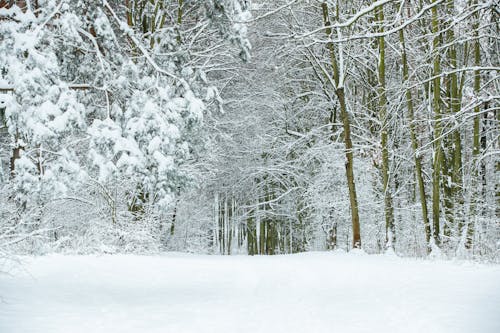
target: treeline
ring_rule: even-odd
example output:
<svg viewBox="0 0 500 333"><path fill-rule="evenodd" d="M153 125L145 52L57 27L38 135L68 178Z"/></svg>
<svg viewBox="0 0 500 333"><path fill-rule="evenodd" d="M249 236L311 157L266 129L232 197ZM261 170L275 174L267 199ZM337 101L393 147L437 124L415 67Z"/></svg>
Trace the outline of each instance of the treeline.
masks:
<svg viewBox="0 0 500 333"><path fill-rule="evenodd" d="M498 253L500 201L499 170L499 106L498 9L490 2L466 1L382 1L300 1L256 2L252 27L253 60L237 73L226 74L227 88L222 92L230 110L217 127L222 147L214 168L217 172L211 185L213 191L231 204L221 206L219 199L214 213L220 252L227 253L240 249L251 254L268 254L359 247L374 254L390 249L405 255L415 255L484 256L495 257ZM248 241L237 246L229 240L242 232ZM226 232L232 226L233 234Z"/></svg>
<svg viewBox="0 0 500 333"><path fill-rule="evenodd" d="M66 249L78 251L125 250L130 251L157 250L165 237L174 232L176 195L193 179L189 164L197 158L205 140L202 123L204 114L219 111L222 105L218 88L207 76L222 65L225 58L247 59L250 46L242 23L249 14L244 1L222 0L200 1L154 1L150 0L106 1L39 0L35 1L1 1L0 6L0 42L1 140L0 249L38 253L58 249Z"/></svg>
<svg viewBox="0 0 500 333"><path fill-rule="evenodd" d="M444 0L314 1L180 1L139 0L122 3L94 1L84 3L36 1L3 4L1 59L4 118L1 153L3 165L2 212L5 235L16 235L25 251L51 251L55 249L80 249L84 251L110 251L179 250L216 253L280 254L316 250L361 248L370 253L389 251L412 256L441 255L498 259L500 206L498 10L493 2Z"/></svg>

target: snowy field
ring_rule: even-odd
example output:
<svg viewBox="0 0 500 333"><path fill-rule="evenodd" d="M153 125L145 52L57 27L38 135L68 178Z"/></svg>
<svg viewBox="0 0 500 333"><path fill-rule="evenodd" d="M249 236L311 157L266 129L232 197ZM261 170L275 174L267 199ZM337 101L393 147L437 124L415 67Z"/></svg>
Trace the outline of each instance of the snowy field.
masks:
<svg viewBox="0 0 500 333"><path fill-rule="evenodd" d="M72 333L115 332L160 332L165 333L202 332L288 332L384 332L448 332L452 333L469 332L500 333L500 266L468 263L403 259L391 256L372 256L361 254L310 253L290 256L260 257L234 256L230 257L171 254L163 256L139 256L125 255L103 256L52 256L23 259L23 270L0 276L0 333L57 332Z"/></svg>

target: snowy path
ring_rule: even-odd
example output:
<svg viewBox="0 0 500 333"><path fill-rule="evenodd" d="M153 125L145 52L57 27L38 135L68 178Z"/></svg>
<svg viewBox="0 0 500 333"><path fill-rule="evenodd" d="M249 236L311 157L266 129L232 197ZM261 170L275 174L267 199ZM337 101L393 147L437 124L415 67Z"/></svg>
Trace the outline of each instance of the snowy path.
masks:
<svg viewBox="0 0 500 333"><path fill-rule="evenodd" d="M423 261L374 255L313 253L290 256L260 257L235 256L231 257L176 255L149 257L117 255L113 256L53 256L25 259L25 270L31 274L20 272L12 276L0 275L0 333L20 333L41 332L45 333L144 332L180 333L185 332L236 332L240 333L277 332L343 332L405 332L500 333L500 265Z"/></svg>

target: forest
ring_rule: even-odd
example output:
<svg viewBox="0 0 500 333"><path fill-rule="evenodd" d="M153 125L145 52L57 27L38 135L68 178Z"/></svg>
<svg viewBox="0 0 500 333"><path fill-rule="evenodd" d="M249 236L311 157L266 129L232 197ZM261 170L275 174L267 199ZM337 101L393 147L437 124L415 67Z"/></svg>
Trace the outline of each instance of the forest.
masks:
<svg viewBox="0 0 500 333"><path fill-rule="evenodd" d="M499 0L0 0L0 332L5 333L305 333L500 333L500 49Z"/></svg>
<svg viewBox="0 0 500 333"><path fill-rule="evenodd" d="M0 0L0 256L6 258L13 255L184 252L204 254L278 255L312 251L361 249L370 254L393 252L400 256L458 258L500 261L500 145L499 6L493 0L280 0L270 1L258 0Z"/></svg>

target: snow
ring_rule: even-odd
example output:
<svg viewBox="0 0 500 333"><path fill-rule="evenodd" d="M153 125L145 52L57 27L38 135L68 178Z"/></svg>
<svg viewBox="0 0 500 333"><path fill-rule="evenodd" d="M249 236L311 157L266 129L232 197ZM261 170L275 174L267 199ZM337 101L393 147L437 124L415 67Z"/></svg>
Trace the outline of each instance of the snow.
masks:
<svg viewBox="0 0 500 333"><path fill-rule="evenodd" d="M22 270L11 271L11 275L0 275L0 332L176 332L344 332L454 332L500 332L500 266L461 262L403 259L393 255L369 255L358 253L313 253L285 256L261 257L235 256L208 256L177 254L157 256L114 255L96 256L71 256L55 255L33 258L24 256Z"/></svg>

